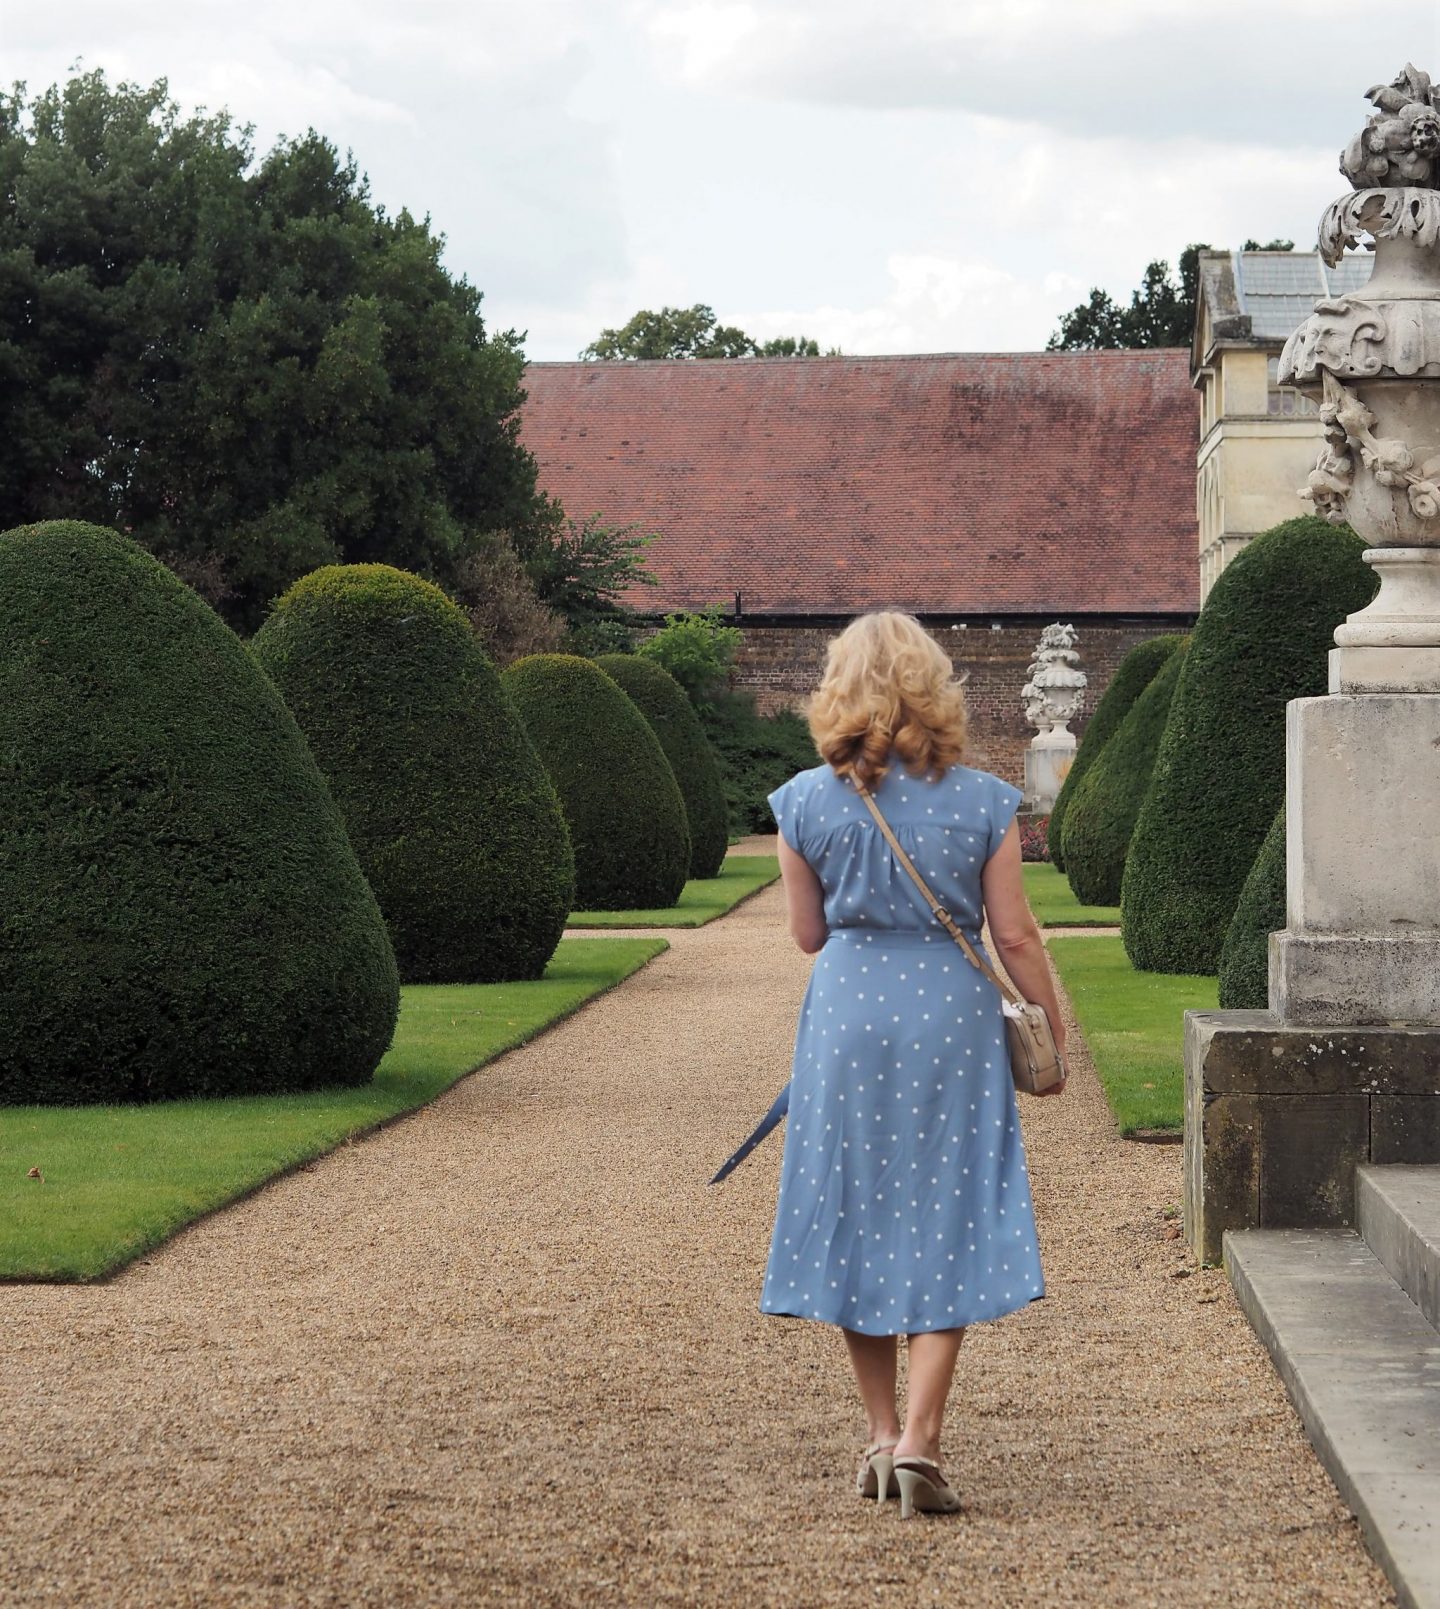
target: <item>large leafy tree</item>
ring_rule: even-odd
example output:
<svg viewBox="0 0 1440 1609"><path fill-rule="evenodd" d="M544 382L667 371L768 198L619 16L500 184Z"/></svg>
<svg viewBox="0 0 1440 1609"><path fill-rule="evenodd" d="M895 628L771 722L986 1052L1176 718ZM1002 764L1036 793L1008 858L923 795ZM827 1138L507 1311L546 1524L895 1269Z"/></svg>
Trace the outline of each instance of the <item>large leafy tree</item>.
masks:
<svg viewBox="0 0 1440 1609"><path fill-rule="evenodd" d="M313 130L255 159L250 133L222 115L182 117L163 81L144 89L88 72L27 102L21 85L0 100L0 528L57 516L121 527L203 589L238 626L257 624L266 603L302 573L330 561L385 560L449 582L478 532L552 524L556 513L537 491L535 465L517 439L523 360L515 334L486 332L478 290L441 267L442 239L404 210L393 216L370 200L364 176Z"/></svg>
<svg viewBox="0 0 1440 1609"><path fill-rule="evenodd" d="M789 356L812 357L822 355L818 342L806 336L775 337L760 343L738 327L719 324L713 309L703 303L685 309L663 305L659 311L641 310L621 327L602 330L600 336L580 353L582 359L610 360L731 358L753 356ZM833 349L824 355L840 355Z"/></svg>
<svg viewBox="0 0 1440 1609"><path fill-rule="evenodd" d="M1205 242L1188 245L1180 254L1178 282L1165 259L1148 263L1140 287L1132 293L1129 306L1121 306L1104 289L1092 288L1086 301L1060 317L1060 325L1047 344L1047 350L1083 350L1189 346L1193 334L1199 274L1199 255L1210 248ZM1293 251L1294 241L1277 239L1264 244L1248 238L1241 249Z"/></svg>

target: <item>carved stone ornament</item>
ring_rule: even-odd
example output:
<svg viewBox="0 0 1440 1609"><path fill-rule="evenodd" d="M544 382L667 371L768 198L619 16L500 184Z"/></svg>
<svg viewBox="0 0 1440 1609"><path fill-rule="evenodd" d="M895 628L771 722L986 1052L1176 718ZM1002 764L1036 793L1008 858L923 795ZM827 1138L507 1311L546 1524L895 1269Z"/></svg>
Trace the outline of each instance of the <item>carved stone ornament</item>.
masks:
<svg viewBox="0 0 1440 1609"><path fill-rule="evenodd" d="M1294 385L1318 401L1325 442L1300 494L1331 521L1347 521L1367 544L1364 556L1381 582L1374 600L1335 632L1340 652L1420 648L1440 659L1440 101L1428 75L1409 65L1392 83L1367 92L1376 112L1342 155L1341 166L1356 191L1335 201L1323 215L1318 238L1322 257L1333 266L1364 234L1372 237L1375 263L1368 285L1356 295L1323 298L1286 344L1279 365L1279 383ZM1384 668L1384 686L1423 673L1409 660L1406 669ZM1380 673L1356 660L1339 676Z"/></svg>
<svg viewBox="0 0 1440 1609"><path fill-rule="evenodd" d="M1346 501L1354 489L1357 459L1378 486L1403 493L1413 518L1426 523L1440 519L1440 452L1433 452L1417 465L1417 452L1400 439L1375 437L1376 415L1329 371L1323 374L1323 400L1320 413L1326 444L1301 496L1313 502L1316 511L1337 524L1347 520Z"/></svg>
<svg viewBox="0 0 1440 1609"><path fill-rule="evenodd" d="M1400 377L1440 377L1440 301L1416 298L1376 299L1373 281L1363 294L1317 301L1314 313L1288 338L1280 359L1278 382L1285 385L1317 385L1326 372L1357 380L1384 375Z"/></svg>
<svg viewBox="0 0 1440 1609"><path fill-rule="evenodd" d="M1341 154L1340 169L1357 190L1433 185L1440 156L1440 120L1430 76L1409 64L1388 86L1374 85L1366 94L1377 110Z"/></svg>
<svg viewBox="0 0 1440 1609"><path fill-rule="evenodd" d="M1028 669L1029 678L1021 693L1027 721L1039 729L1038 741L1050 734L1062 734L1073 742L1073 736L1068 733L1068 721L1080 713L1088 677L1078 667L1079 656L1075 648L1078 636L1073 625L1057 623L1044 627L1034 658Z"/></svg>
<svg viewBox="0 0 1440 1609"><path fill-rule="evenodd" d="M1337 199L1324 211L1318 234L1318 247L1323 260L1334 268L1345 251L1356 249L1363 234L1378 239L1409 239L1422 246L1434 246L1440 238L1440 190L1407 187L1399 189L1366 189Z"/></svg>

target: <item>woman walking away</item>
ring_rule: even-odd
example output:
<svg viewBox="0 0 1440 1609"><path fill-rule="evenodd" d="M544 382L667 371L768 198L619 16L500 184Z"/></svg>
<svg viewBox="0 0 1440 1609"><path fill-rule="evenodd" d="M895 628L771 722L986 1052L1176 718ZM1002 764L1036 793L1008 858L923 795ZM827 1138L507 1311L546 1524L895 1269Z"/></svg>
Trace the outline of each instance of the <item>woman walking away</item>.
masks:
<svg viewBox="0 0 1440 1609"><path fill-rule="evenodd" d="M911 615L884 611L860 617L830 643L824 675L807 713L822 763L772 792L791 936L816 959L799 1018L776 1218L760 1303L760 1311L836 1324L843 1330L869 1431L856 1485L862 1496L885 1498L895 1477L904 1518L916 1509L951 1513L961 1505L939 1462L944 1411L965 1326L1011 1313L1044 1294L1034 1220L999 993L947 934L890 847L861 794L865 788L941 905L977 948L983 920L1016 987L1046 1011L1063 1055L1063 1028L1041 938L1023 892L1014 786L961 763L967 725L963 695L949 658ZM897 1414L897 1338L908 1337L909 1388L903 1428Z"/></svg>

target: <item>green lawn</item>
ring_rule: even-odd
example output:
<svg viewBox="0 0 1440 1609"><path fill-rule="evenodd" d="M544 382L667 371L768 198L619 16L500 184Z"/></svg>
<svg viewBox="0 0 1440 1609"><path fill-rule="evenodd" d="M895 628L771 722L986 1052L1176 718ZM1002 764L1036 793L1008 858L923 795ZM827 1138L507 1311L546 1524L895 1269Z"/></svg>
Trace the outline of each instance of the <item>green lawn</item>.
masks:
<svg viewBox="0 0 1440 1609"><path fill-rule="evenodd" d="M778 857L769 855L731 855L727 856L717 877L709 879L690 879L685 885L677 904L673 907L649 910L572 912L569 918L569 926L593 928L616 927L658 927L691 928L701 926L728 912L745 899L779 877Z"/></svg>
<svg viewBox="0 0 1440 1609"><path fill-rule="evenodd" d="M293 1096L171 1102L146 1106L0 1107L0 1279L89 1280L112 1272L197 1218L350 1138L430 1101L475 1067L530 1038L628 976L668 946L663 938L564 940L540 980L507 984L406 987L394 1043L369 1086ZM27 1176L38 1167L44 1182Z"/></svg>
<svg viewBox="0 0 1440 1609"><path fill-rule="evenodd" d="M1189 1009L1217 1009L1217 979L1212 977L1143 973L1132 968L1118 936L1052 938L1048 947L1072 1001L1106 1095L1124 1136L1143 1130L1180 1130L1183 1126L1183 1013Z"/></svg>
<svg viewBox="0 0 1440 1609"><path fill-rule="evenodd" d="M1083 905L1077 901L1064 875L1049 863L1026 863L1022 869L1027 896L1037 920L1042 927L1071 926L1120 926L1120 912L1118 907Z"/></svg>

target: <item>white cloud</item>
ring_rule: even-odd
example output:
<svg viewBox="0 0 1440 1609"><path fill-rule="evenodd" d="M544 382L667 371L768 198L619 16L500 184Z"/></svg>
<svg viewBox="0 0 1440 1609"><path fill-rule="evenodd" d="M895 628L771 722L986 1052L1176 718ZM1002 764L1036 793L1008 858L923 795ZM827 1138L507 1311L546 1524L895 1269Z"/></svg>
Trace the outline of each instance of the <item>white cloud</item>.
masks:
<svg viewBox="0 0 1440 1609"><path fill-rule="evenodd" d="M508 326L506 306L519 292L533 304L564 305L582 297L588 281L624 272L627 251L618 201L613 128L603 117L577 115L570 101L590 68L597 31L594 7L585 0L527 0L526 6L446 0L307 0L255 0L249 7L173 0L62 0L6 14L7 71L28 81L33 92L63 77L77 55L112 79L148 84L163 76L183 108L228 108L237 124L254 123L257 151L313 127L353 155L382 205L429 216L448 240L446 263L485 290L487 315Z"/></svg>
<svg viewBox="0 0 1440 1609"><path fill-rule="evenodd" d="M1052 308L1074 304L1085 291L1082 282L1062 273L1043 274L1033 281L984 259L962 260L943 256L894 254L884 263L889 285L883 299L872 305L855 309L830 306L742 312L737 322L758 338L805 333L818 340L823 350L837 345L844 353L862 355L912 351L1013 350L1044 345L1035 333L1053 324Z"/></svg>
<svg viewBox="0 0 1440 1609"><path fill-rule="evenodd" d="M850 270L859 281L860 295L724 302L687 293L702 286L695 267L657 253L648 264L644 287L654 300L637 299L640 284L613 287L620 301L601 323L618 323L638 306L701 299L757 337L803 334L853 353L941 350L1031 350L1043 347L1065 313L1099 284L1124 303L1151 259L1164 257L1175 267L1182 246L1199 239L1221 247L1289 233L1304 248L1312 237L1314 221L1336 188L1324 150L1284 152L1194 140L1174 140L1158 165L1150 152L1125 140L1075 138L986 118L956 117L947 123L965 157L938 153L927 168L896 172L894 183L907 202L926 195L929 205L910 222L911 248L886 250L885 236L855 230ZM812 246L811 277L821 284L828 271L825 250ZM933 121L922 123L912 144L924 150Z"/></svg>
<svg viewBox="0 0 1440 1609"><path fill-rule="evenodd" d="M862 108L944 107L1080 130L1162 139L1175 133L1287 143L1330 116L1356 116L1358 96L1371 81L1392 76L1411 54L1440 50L1440 12L1430 0L1400 0L1367 14L1363 36L1342 51L1334 46L1354 29L1351 0L1141 0L908 0L902 5L850 0L767 0L763 7L726 0L657 0L645 20L663 65L692 86Z"/></svg>
<svg viewBox="0 0 1440 1609"><path fill-rule="evenodd" d="M1059 315L1096 283L1126 297L1152 257L1174 258L1186 243L1287 235L1308 246L1319 211L1341 188L1334 154L1366 113L1362 90L1410 57L1440 74L1440 6L1399 0L1368 16L1362 42L1335 48L1353 30L1351 0L730 0L251 0L52 0L5 11L6 72L38 88L64 75L74 57L143 83L165 75L182 104L228 105L238 122L255 122L258 148L314 125L369 172L377 201L426 214L448 238L446 263L481 287L492 323L528 329L532 355L564 358L642 306L703 301L761 335L802 331L854 350L1043 346Z"/></svg>

